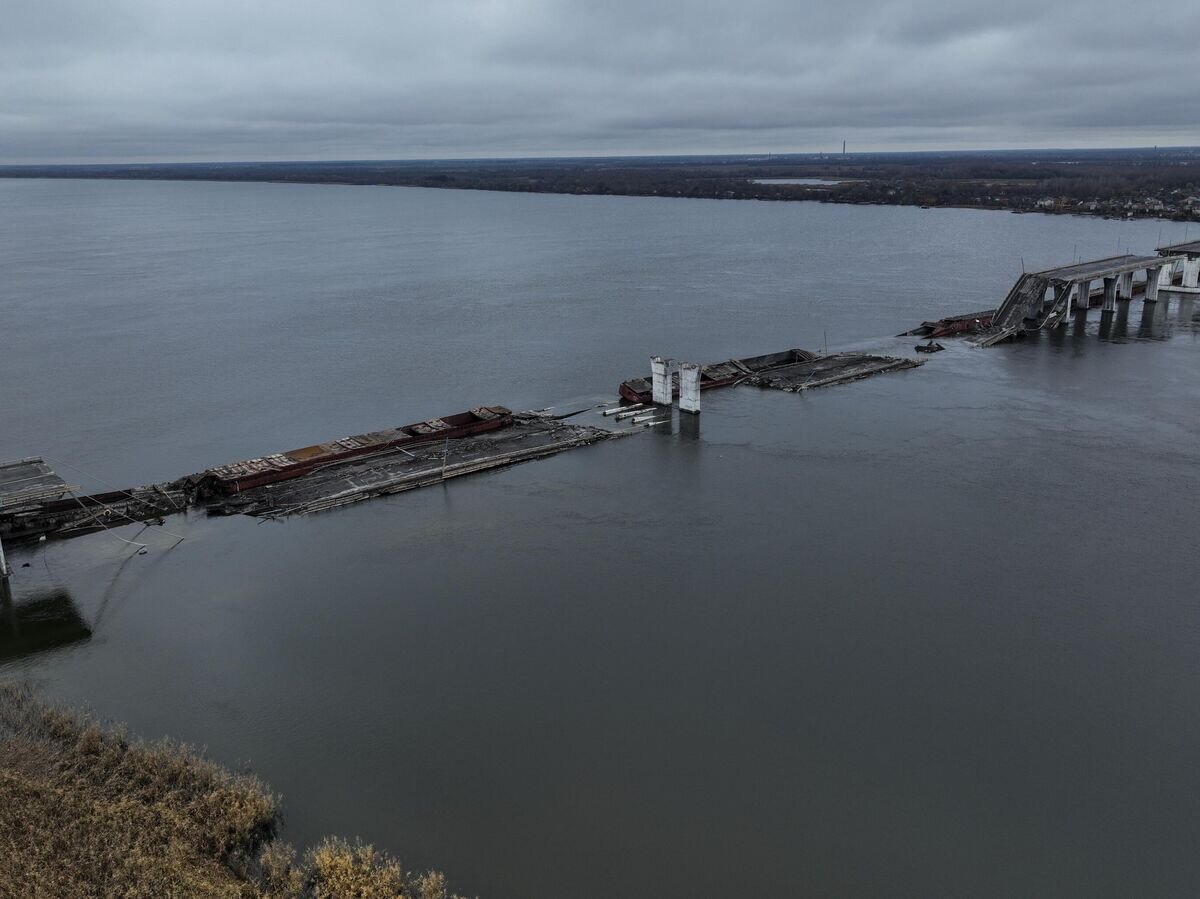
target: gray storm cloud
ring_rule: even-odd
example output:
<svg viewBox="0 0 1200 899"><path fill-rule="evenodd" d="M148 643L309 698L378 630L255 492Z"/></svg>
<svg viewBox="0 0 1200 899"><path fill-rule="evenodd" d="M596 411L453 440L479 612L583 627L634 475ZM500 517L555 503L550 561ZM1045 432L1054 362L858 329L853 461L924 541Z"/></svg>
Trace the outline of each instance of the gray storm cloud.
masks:
<svg viewBox="0 0 1200 899"><path fill-rule="evenodd" d="M809 151L833 148L846 138L855 149L1200 144L1200 93L1195 89L1200 6L1190 0L1150 0L1136 5L1098 0L974 2L851 0L818 3L742 0L736 3L531 0L248 2L173 0L3 0L0 9L0 160L13 162L447 157L679 152Z"/></svg>

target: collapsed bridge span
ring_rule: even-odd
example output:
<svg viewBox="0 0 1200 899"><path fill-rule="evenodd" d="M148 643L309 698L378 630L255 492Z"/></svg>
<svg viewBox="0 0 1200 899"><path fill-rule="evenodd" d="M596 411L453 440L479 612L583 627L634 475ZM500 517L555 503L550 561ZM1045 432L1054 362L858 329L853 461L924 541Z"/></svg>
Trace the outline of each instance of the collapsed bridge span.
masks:
<svg viewBox="0 0 1200 899"><path fill-rule="evenodd" d="M1032 273L1023 273L1017 280L993 316L990 329L977 341L980 346L989 346L1028 331L1040 330L1060 323L1069 315L1071 308L1088 309L1092 301L1092 284L1098 281L1103 283L1102 305L1105 312L1115 311L1117 299L1131 299L1134 292L1134 273L1145 270L1144 299L1148 302L1157 301L1160 286L1170 286L1175 264L1187 261L1184 255L1139 256L1126 254L1067 265Z"/></svg>

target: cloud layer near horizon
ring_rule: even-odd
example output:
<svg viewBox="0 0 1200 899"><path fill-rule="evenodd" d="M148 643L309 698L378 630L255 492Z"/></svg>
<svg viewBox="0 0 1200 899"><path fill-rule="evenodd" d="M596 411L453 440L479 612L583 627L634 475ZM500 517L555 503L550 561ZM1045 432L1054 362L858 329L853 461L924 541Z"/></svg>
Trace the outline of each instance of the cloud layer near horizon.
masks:
<svg viewBox="0 0 1200 899"><path fill-rule="evenodd" d="M1200 5L1180 0L1149 0L1135 7L1112 0L1015 0L985 4L967 0L844 0L839 4L753 0L735 3L554 0L349 0L345 2L194 0L6 0L0 33L0 162L450 157L629 153L807 151L838 148L846 138L853 149L1200 144L1200 97L1195 89Z"/></svg>

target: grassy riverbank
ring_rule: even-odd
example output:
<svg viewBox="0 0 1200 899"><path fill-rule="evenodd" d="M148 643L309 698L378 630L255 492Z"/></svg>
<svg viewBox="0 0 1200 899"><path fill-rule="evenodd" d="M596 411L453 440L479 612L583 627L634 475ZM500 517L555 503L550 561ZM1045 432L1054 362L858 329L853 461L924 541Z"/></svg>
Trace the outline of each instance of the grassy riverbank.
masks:
<svg viewBox="0 0 1200 899"><path fill-rule="evenodd" d="M42 703L26 686L0 683L0 897L125 897L241 899L361 899L450 899L444 877L436 872L409 874L393 859L368 847L330 839L301 856L274 838L280 817L280 801L255 777L229 772L184 746L167 742L143 743L81 714Z"/></svg>

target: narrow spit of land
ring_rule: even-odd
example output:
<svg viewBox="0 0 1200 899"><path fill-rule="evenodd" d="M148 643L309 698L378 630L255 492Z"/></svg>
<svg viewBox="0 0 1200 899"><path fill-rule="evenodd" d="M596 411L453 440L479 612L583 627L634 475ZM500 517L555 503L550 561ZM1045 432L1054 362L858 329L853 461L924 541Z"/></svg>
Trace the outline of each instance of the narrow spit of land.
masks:
<svg viewBox="0 0 1200 899"><path fill-rule="evenodd" d="M121 729L104 726L85 715L44 703L26 686L8 682L0 685L0 899L43 897L158 899L171 896L205 899L453 899L442 873L409 873L394 859L367 846L331 837L301 856L274 837L280 818L280 800L253 776L229 772L187 747L165 741L151 744L129 739Z"/></svg>

